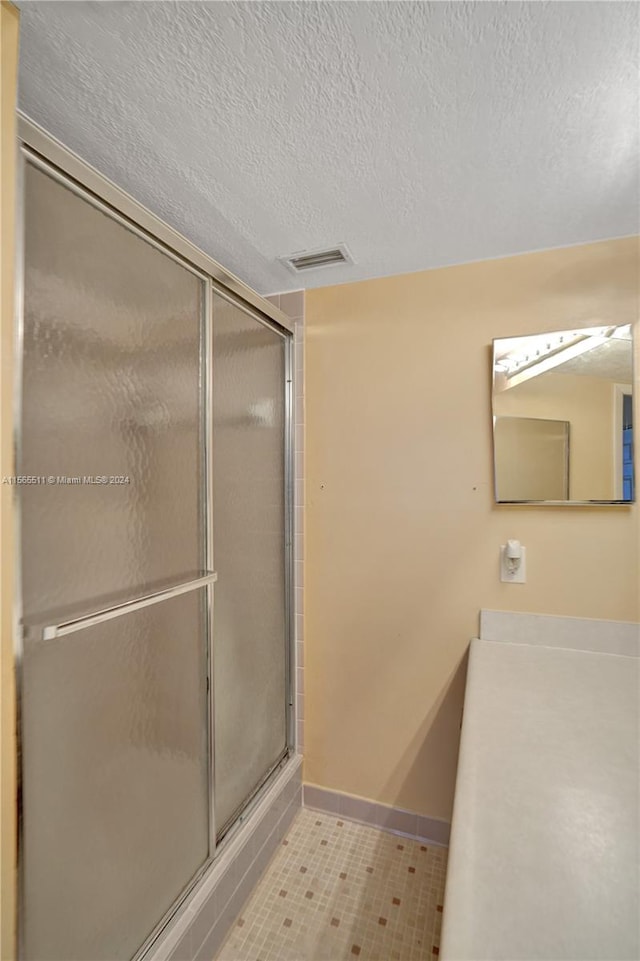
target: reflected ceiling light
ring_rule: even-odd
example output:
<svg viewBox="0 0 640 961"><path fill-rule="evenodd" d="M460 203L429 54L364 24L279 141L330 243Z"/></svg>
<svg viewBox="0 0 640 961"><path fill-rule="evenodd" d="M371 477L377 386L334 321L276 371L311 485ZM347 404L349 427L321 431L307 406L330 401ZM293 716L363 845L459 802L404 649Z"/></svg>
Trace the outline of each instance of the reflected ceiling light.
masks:
<svg viewBox="0 0 640 961"><path fill-rule="evenodd" d="M621 331L630 330L630 324L619 327L607 326L560 332L553 335L543 334L536 337L526 337L528 354L521 350L512 350L496 359L495 368L497 372L504 374L502 390L506 390L556 367L601 345L614 336L622 336Z"/></svg>

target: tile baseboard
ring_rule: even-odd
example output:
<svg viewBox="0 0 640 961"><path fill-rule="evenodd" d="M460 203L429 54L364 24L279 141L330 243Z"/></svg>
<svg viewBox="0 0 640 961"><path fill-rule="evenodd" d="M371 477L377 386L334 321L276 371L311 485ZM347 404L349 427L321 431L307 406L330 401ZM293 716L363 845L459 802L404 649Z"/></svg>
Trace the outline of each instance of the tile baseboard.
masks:
<svg viewBox="0 0 640 961"><path fill-rule="evenodd" d="M419 815L415 813L344 793L305 783L303 787L303 806L309 808L374 827L404 837L440 846L448 846L450 831L450 823L446 820Z"/></svg>
<svg viewBox="0 0 640 961"><path fill-rule="evenodd" d="M145 961L212 961L283 839L302 803L301 767L302 757L296 755L291 758L241 826L227 842L216 859L149 952L145 956Z"/></svg>

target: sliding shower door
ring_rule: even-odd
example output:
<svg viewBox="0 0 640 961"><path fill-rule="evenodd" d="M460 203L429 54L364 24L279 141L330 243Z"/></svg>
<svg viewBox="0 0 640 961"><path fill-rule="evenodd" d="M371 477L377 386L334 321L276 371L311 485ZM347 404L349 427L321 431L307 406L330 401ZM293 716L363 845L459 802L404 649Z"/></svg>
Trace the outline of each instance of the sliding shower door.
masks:
<svg viewBox="0 0 640 961"><path fill-rule="evenodd" d="M18 472L30 481L20 486L23 620L21 732L23 813L21 955L39 961L120 961L132 957L211 854L208 684L209 608L212 576L206 571L205 385L204 319L209 287L207 279L177 260L35 158L25 163L23 374Z"/></svg>
<svg viewBox="0 0 640 961"><path fill-rule="evenodd" d="M216 586L213 659L215 723L215 824L220 837L287 751L287 671L288 631L286 522L285 493L286 489L287 361L288 341L283 334L217 294L213 302L213 465L215 566L220 578Z"/></svg>
<svg viewBox="0 0 640 961"><path fill-rule="evenodd" d="M22 149L24 186L23 303L20 350L21 400L17 432L21 629L18 651L21 762L20 961L122 961L141 957L216 855L216 846L288 754L291 705L289 643L291 525L290 454L290 333L261 310L258 296L245 288L246 303L220 283L223 270L58 146L37 134Z"/></svg>

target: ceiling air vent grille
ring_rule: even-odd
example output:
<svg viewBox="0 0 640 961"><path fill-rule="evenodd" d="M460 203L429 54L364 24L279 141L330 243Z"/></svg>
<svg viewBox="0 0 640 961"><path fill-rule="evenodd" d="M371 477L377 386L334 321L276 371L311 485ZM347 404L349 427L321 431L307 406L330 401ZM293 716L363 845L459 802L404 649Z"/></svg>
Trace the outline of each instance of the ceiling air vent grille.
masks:
<svg viewBox="0 0 640 961"><path fill-rule="evenodd" d="M281 258L288 267L296 273L319 268L353 263L353 259L345 245L341 244L331 248L309 251L303 251Z"/></svg>

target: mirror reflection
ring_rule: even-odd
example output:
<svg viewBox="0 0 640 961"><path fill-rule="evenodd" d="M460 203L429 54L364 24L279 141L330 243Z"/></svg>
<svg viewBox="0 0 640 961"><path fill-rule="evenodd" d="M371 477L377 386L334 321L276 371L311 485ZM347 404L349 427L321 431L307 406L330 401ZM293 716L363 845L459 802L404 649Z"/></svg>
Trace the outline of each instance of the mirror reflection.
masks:
<svg viewBox="0 0 640 961"><path fill-rule="evenodd" d="M633 468L633 346L631 325L564 330L537 335L493 340L493 407L495 494L497 503L537 503L632 502L635 498Z"/></svg>

